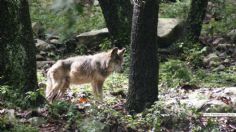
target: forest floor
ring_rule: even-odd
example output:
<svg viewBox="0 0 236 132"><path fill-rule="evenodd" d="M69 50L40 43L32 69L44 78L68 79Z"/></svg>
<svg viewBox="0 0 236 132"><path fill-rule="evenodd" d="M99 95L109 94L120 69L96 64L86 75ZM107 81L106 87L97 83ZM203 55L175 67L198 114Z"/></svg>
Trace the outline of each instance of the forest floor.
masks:
<svg viewBox="0 0 236 132"><path fill-rule="evenodd" d="M91 93L91 85L85 85L73 86L61 100L49 105L43 103L41 107L33 108L21 108L15 103L27 101L16 98L15 91L10 91L4 86L0 86L0 131L29 132L39 131L43 132L66 131L80 131L84 132L99 131L138 131L142 132L151 131L230 131L236 131L236 117L235 119L236 107L236 27L235 22L236 18L234 5L228 3L225 10L222 10L217 3L210 3L206 19L203 24L203 28L199 43L195 46L191 43L185 43L178 42L176 45L165 50L167 54L160 54L159 93L158 98L160 99L150 108L141 113L129 112L125 111L125 105L128 86L128 72L129 58L126 54L126 59L125 66L127 70L123 73L113 73L106 81L104 85L104 98L103 102L96 101ZM59 30L61 25L65 25L64 18L59 15L56 17L46 8L42 10L43 6L38 3L32 6L32 20L36 20L45 21L46 32L49 33L53 30ZM95 15L88 18L84 16L72 28L82 32L102 28L105 26L101 11L100 9L94 8ZM160 8L161 12L160 17L173 18L186 15L186 2L161 4ZM38 92L44 95L44 91L46 82L45 74L45 70L38 69L38 80L40 89L35 93L30 91L25 98L27 100L34 99ZM223 113L223 115L204 116L204 113ZM53 55L55 60L62 57ZM48 17L46 22L44 16ZM8 98L11 102L4 100ZM235 4L235 0L230 1ZM106 47L106 42L102 47Z"/></svg>

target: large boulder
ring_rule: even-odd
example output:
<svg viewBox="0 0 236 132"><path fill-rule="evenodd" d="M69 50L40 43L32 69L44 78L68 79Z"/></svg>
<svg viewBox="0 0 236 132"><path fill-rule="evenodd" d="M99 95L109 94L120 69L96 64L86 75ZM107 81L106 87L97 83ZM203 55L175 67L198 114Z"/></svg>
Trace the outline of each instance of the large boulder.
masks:
<svg viewBox="0 0 236 132"><path fill-rule="evenodd" d="M202 88L191 91L186 92L186 91L177 90L170 92L164 96L160 96L161 100L164 100L164 106L168 107L172 107L176 108L176 106L185 106L189 108L193 108L200 112L230 112L236 111L235 106L236 108L236 87L228 87L226 88Z"/></svg>
<svg viewBox="0 0 236 132"><path fill-rule="evenodd" d="M211 53L209 54L205 57L203 59L203 63L206 65L211 67L212 66L218 66L220 60L219 56L215 53Z"/></svg>
<svg viewBox="0 0 236 132"><path fill-rule="evenodd" d="M227 35L230 39L232 42L236 43L236 29L234 29L230 31Z"/></svg>
<svg viewBox="0 0 236 132"><path fill-rule="evenodd" d="M109 33L107 28L103 28L103 29L89 31L89 32L82 33L76 36L77 44L76 48L80 48L81 46L82 45L88 48L96 47L97 46L105 39L109 38ZM169 33L180 21L178 19L172 18L159 18L158 23L158 36L162 37Z"/></svg>
<svg viewBox="0 0 236 132"><path fill-rule="evenodd" d="M78 43L76 47L78 48L82 45L86 46L88 48L94 47L99 45L103 40L109 37L109 33L107 28L102 28L104 29L94 30L80 34L76 36L76 41L77 39Z"/></svg>
<svg viewBox="0 0 236 132"><path fill-rule="evenodd" d="M31 26L32 26L33 33L36 38L41 38L42 40L45 36L45 30L42 23L36 22L32 22Z"/></svg>
<svg viewBox="0 0 236 132"><path fill-rule="evenodd" d="M175 26L179 24L180 20L179 20L175 18L159 18L158 21L158 30L157 28L158 32L158 36L161 37L162 37L168 34Z"/></svg>
<svg viewBox="0 0 236 132"><path fill-rule="evenodd" d="M57 48L52 44L50 44L42 40L38 39L36 39L36 47L38 51L47 51L54 50Z"/></svg>

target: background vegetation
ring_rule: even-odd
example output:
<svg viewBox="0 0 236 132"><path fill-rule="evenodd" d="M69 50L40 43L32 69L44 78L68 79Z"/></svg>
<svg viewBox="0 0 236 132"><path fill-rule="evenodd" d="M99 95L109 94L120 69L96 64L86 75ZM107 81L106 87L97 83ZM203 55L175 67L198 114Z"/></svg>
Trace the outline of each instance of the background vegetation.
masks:
<svg viewBox="0 0 236 132"><path fill-rule="evenodd" d="M68 94L64 100L56 102L51 105L44 105L43 109L31 108L29 101L36 101L36 97L43 93L44 89L43 85L35 92L28 92L26 97L20 97L25 100L18 100L19 96L15 90L5 85L0 85L0 130L9 131L30 132L49 129L56 130L64 128L63 130L73 130L77 129L81 131L107 131L114 127L126 131L144 131L149 130L156 131L179 130L208 131L219 131L219 126L215 118L209 118L206 125L202 128L201 121L196 120L200 118L199 112L195 109L190 109L184 106L171 111L164 107L164 98L160 96L160 100L150 108L141 113L129 113L124 109L125 95L127 95L129 66L130 61L129 54L129 46L125 57L124 72L121 74L114 73L106 82L104 86L104 95L105 99L103 104L93 101L93 97L91 94L91 89L89 85L76 86L72 87L71 93ZM201 42L196 44L191 42L178 42L168 49L167 48L168 55L163 55L160 51L159 95L163 94L169 90L174 89L179 89L184 86L214 88L236 86L236 73L235 58L228 53L225 58L231 58L231 63L221 68L217 67L226 59L213 61L216 65L209 65L204 62L204 58L211 53L218 53L217 49L212 43L219 38L223 38L225 43L231 42L227 34L236 28L236 13L234 1L211 0L212 5L209 6L206 18L203 25L201 36ZM58 36L63 41L81 33L106 27L101 9L98 5L88 6L71 6L70 3L65 4L55 3L51 0L30 0L30 10L32 22L40 23L43 27L46 38L52 36ZM164 1L160 5L160 13L158 17L186 19L189 8L190 0L177 0L177 2ZM109 38L100 43L101 50L107 50L111 47ZM38 73L38 80L40 84L44 84L46 80L41 70ZM74 95L82 95L86 96L86 101ZM35 114L40 114L39 118L35 119L30 117ZM185 127L186 122L192 123L189 129ZM80 49L79 54L87 54L85 50ZM68 102L68 98L74 100L74 103ZM163 116L163 112L171 116ZM228 49L221 52L223 53L228 52ZM61 58L59 53L56 58ZM187 46L185 43L192 44ZM120 93L115 96L114 93ZM23 107L26 111L21 110Z"/></svg>

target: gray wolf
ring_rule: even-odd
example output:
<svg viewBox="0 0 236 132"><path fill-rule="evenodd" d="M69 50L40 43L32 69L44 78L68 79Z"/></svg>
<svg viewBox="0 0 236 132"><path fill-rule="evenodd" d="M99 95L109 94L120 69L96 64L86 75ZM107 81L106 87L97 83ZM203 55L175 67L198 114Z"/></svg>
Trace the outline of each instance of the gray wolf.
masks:
<svg viewBox="0 0 236 132"><path fill-rule="evenodd" d="M94 96L98 99L102 100L103 96L102 95L102 88L103 84L106 79L112 72L121 70L122 65L123 61L123 57L125 50L125 48L124 48L120 50L117 48L113 48L113 49L106 52L103 52L92 55L82 56L78 56L69 58L62 60L57 61L48 71L47 74L47 85L45 93L46 97L47 100L51 103L53 100L61 98L64 94L71 84L80 84L91 83Z"/></svg>

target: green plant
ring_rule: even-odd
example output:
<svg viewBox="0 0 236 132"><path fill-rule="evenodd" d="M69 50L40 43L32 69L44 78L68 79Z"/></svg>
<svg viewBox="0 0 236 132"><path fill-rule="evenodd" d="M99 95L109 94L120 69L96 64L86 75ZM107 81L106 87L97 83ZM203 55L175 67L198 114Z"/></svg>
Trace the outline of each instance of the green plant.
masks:
<svg viewBox="0 0 236 132"><path fill-rule="evenodd" d="M5 115L3 116L1 116L0 119L0 130L3 132L10 132L8 131L17 132L37 132L40 131L36 128L30 125L21 123L17 120L9 120L9 118Z"/></svg>
<svg viewBox="0 0 236 132"><path fill-rule="evenodd" d="M161 3L160 6L160 17L163 18L185 18L187 17L187 13L189 9L190 1L191 0L184 0L180 1L178 0L177 2L173 3Z"/></svg>
<svg viewBox="0 0 236 132"><path fill-rule="evenodd" d="M112 43L111 45L111 40L107 39L102 40L104 41L98 46L102 49L101 50L105 51L109 49L111 49Z"/></svg>
<svg viewBox="0 0 236 132"><path fill-rule="evenodd" d="M180 84L185 83L189 83L191 80L191 71L184 62L183 62L179 60L169 60L163 64L160 65L160 81L166 84L168 88L169 87L175 87L179 85Z"/></svg>
<svg viewBox="0 0 236 132"><path fill-rule="evenodd" d="M80 124L81 120L81 115L77 108L77 106L75 104L64 101L57 101L53 102L49 107L48 105L49 109L49 113L50 117L54 118L52 119L58 119L63 118L67 121L66 122L65 128L68 130L73 126L78 126L76 125Z"/></svg>
<svg viewBox="0 0 236 132"><path fill-rule="evenodd" d="M84 5L79 4L75 4L74 1L70 0L66 1L62 0L54 0L56 1L50 0L42 0L40 1L36 0L32 0L30 3L30 12L32 21L35 22L42 23L43 27L45 31L48 36L59 35L61 40L65 40L68 39L76 34L94 29L98 29L104 27L105 27L105 21L104 21L102 12L100 8L101 7L94 6L88 7L84 7Z"/></svg>
<svg viewBox="0 0 236 132"><path fill-rule="evenodd" d="M203 24L203 33L206 34L207 34L212 37L212 36L221 35L226 35L224 34L236 28L235 18L236 20L235 11L236 13L235 5L231 3L232 1L214 0L211 1L216 5L209 9L209 13L213 15L213 19L210 20L209 24Z"/></svg>

